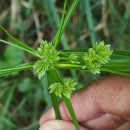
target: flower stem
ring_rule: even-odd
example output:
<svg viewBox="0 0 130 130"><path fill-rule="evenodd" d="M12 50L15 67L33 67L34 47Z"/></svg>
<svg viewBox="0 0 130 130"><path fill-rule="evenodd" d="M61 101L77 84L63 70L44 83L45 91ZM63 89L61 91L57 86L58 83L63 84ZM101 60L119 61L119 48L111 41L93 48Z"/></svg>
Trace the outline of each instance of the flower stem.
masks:
<svg viewBox="0 0 130 130"><path fill-rule="evenodd" d="M61 114L60 113L58 104L56 95L53 93L50 94L52 101L52 102L54 109L56 117L56 119L61 119Z"/></svg>
<svg viewBox="0 0 130 130"><path fill-rule="evenodd" d="M55 68L52 70L51 71L53 76L56 81L57 82L61 82L62 84L62 81L59 74Z"/></svg>
<svg viewBox="0 0 130 130"><path fill-rule="evenodd" d="M63 95L63 99L65 103L70 114L74 124L76 128L76 130L80 130L79 124L78 124L76 116L71 103L69 98L68 98L64 96Z"/></svg>
<svg viewBox="0 0 130 130"><path fill-rule="evenodd" d="M80 130L78 122L76 118L75 113L73 109L72 104L71 105L70 99L64 96L63 95L63 99L70 114L74 124L76 128L76 130ZM57 82L61 82L62 84L62 81L57 71L56 70L56 69L51 70L53 71L53 75L55 79Z"/></svg>
<svg viewBox="0 0 130 130"><path fill-rule="evenodd" d="M54 65L58 68L71 69L79 69L77 70L81 69L82 70L83 65L79 65L67 63L59 63L61 62L57 63Z"/></svg>
<svg viewBox="0 0 130 130"><path fill-rule="evenodd" d="M52 101L52 105L53 105L56 117L56 119L61 119L61 116L58 103L56 95L53 93L50 94ZM53 82L53 78L52 75L50 71L48 71L47 74L48 83L49 87Z"/></svg>

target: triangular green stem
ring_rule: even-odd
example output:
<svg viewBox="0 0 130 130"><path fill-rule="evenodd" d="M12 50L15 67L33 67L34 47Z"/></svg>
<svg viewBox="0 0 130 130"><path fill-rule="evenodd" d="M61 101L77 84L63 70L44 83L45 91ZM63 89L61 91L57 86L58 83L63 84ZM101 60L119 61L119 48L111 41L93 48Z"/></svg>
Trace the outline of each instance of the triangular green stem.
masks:
<svg viewBox="0 0 130 130"><path fill-rule="evenodd" d="M63 99L69 112L74 124L76 128L76 130L80 130L80 129L76 116L71 103L70 99L64 96L63 95Z"/></svg>
<svg viewBox="0 0 130 130"><path fill-rule="evenodd" d="M50 94L52 101L52 105L53 105L56 117L56 119L61 119L61 116L58 103L56 95L53 93ZM50 86L53 82L53 77L51 76L53 76L52 73L53 72L48 71L47 73L48 85Z"/></svg>
<svg viewBox="0 0 130 130"><path fill-rule="evenodd" d="M72 105L69 98L68 98L64 96L63 95L63 99L69 112L74 124L76 128L76 130L80 130L79 125L74 112ZM56 69L51 70L54 72L52 73L54 77L57 82L61 82L62 84L62 81L58 73L57 73Z"/></svg>

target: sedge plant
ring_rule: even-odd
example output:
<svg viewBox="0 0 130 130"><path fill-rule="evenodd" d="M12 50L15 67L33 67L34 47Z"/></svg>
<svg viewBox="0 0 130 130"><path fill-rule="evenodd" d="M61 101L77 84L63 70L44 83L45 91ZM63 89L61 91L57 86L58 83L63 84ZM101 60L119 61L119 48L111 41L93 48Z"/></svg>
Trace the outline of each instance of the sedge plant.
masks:
<svg viewBox="0 0 130 130"><path fill-rule="evenodd" d="M9 42L2 39L0 39L0 43L4 43L16 47L25 51L36 58L36 61L32 61L15 66L7 68L0 69L0 77L10 74L10 73L24 70L33 68L33 71L34 75L40 80L42 79L43 75L45 75L46 74L48 81L49 86L48 89L49 92L51 97L53 106L55 111L55 114L57 119L61 119L61 116L58 104L58 98L59 98L63 99L72 119L73 122L76 128L76 130L80 130L80 128L74 111L70 100L71 95L76 88L77 81L72 80L74 79L69 78L65 80L61 77L57 70L58 69L71 69L78 70L89 71L95 74L99 73L103 71L127 76L130 76L127 72L130 71L130 52L128 51L111 50L110 48L110 44L106 44L103 40L100 40L95 43L92 43L93 47L84 49L66 50L61 50L57 49L57 47L70 19L73 14L75 9L78 4L79 0L73 0L68 10L67 7L67 0L65 0L63 9L62 16L59 28L55 36L53 41L49 41L43 40L40 41L40 45L36 50L30 47L24 43L20 41L13 36L0 25L0 29L13 41Z"/></svg>

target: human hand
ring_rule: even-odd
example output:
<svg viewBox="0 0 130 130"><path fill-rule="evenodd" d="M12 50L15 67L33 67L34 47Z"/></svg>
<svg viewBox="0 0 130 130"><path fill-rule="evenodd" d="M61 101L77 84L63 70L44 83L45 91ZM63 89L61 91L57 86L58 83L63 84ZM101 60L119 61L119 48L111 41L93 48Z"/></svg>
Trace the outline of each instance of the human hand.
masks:
<svg viewBox="0 0 130 130"><path fill-rule="evenodd" d="M87 87L84 88L72 95L71 100L78 121L80 125L81 130L130 130L130 78L128 77L114 75L106 77L100 78L93 82ZM62 101L59 106L62 117L62 120L56 120L55 118L55 114L53 108L52 108L42 116L39 122L40 124L40 130L75 130L75 128L72 122L71 123L71 118L64 103Z"/></svg>

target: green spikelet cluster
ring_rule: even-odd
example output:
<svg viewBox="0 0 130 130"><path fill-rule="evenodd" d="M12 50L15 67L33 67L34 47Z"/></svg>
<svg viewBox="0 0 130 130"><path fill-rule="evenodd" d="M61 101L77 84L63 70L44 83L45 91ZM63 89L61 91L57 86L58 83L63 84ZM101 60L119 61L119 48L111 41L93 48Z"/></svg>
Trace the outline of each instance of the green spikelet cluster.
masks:
<svg viewBox="0 0 130 130"><path fill-rule="evenodd" d="M39 55L41 59L36 62L33 67L34 71L34 74L38 76L39 79L41 79L41 78L49 68L53 68L55 63L59 61L60 60L59 53L52 44L52 43L45 41L41 40L40 46L37 50L37 54Z"/></svg>
<svg viewBox="0 0 130 130"><path fill-rule="evenodd" d="M72 93L75 89L75 85L78 84L73 81L74 80L69 79L65 81L64 81L62 85L59 81L59 83L55 83L53 84L49 87L50 91L50 93L54 93L57 94L55 95L59 97L66 96L67 98L71 98L70 97Z"/></svg>
<svg viewBox="0 0 130 130"><path fill-rule="evenodd" d="M92 72L92 73L97 74L95 73L100 73L100 67L104 64L106 63L111 59L109 58L113 51L111 50L110 49L110 45L105 45L103 41L101 41L95 45L94 46L93 48L88 49L88 51L83 57L84 62L85 60L85 66L84 64L83 69L86 68Z"/></svg>
<svg viewBox="0 0 130 130"><path fill-rule="evenodd" d="M34 64L33 68L34 72L34 75L38 76L38 79L42 79L41 78L45 73L48 69L49 68L49 64L48 63L43 61L44 60L39 60Z"/></svg>
<svg viewBox="0 0 130 130"><path fill-rule="evenodd" d="M55 96L62 97L63 85L59 82L60 83L55 83L53 84L49 87L50 91L50 93L55 93L57 95Z"/></svg>

